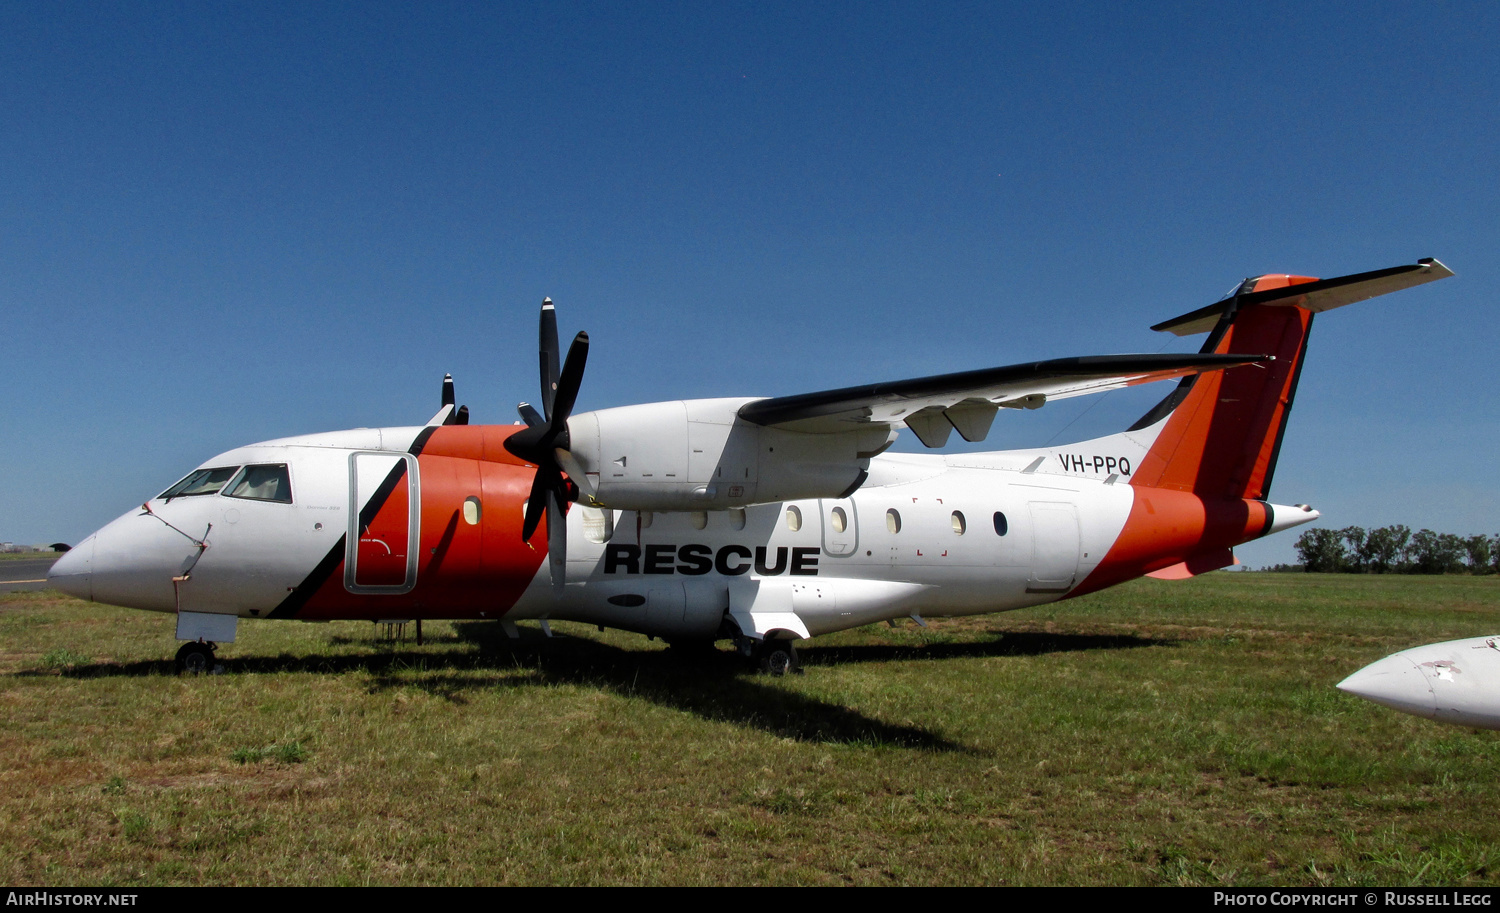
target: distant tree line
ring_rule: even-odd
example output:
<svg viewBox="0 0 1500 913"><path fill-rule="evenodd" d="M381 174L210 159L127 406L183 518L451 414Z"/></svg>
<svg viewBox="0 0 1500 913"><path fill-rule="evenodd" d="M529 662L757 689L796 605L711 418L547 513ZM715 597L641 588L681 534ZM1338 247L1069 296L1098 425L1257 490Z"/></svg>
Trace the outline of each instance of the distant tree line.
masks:
<svg viewBox="0 0 1500 913"><path fill-rule="evenodd" d="M1465 537L1423 529L1413 534L1406 525L1369 529L1353 526L1339 530L1311 529L1304 532L1295 543L1303 570L1313 572L1438 574L1467 573L1477 575L1500 572L1500 536L1477 535Z"/></svg>

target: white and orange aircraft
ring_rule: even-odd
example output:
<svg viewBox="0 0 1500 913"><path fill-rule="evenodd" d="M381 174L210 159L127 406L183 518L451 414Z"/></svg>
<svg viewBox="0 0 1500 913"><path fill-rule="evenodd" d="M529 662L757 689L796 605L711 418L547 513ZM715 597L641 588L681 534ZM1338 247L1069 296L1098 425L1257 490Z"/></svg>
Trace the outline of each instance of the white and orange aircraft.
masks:
<svg viewBox="0 0 1500 913"><path fill-rule="evenodd" d="M53 565L49 580L80 599L176 614L180 667L198 671L213 664L215 643L234 641L238 618L399 620L494 619L513 637L517 620L570 620L624 629L687 645L728 638L773 674L797 668L794 640L886 620L1000 612L1075 597L1144 575L1181 579L1235 563L1231 547L1318 518L1310 507L1269 505L1267 495L1315 313L1453 275L1441 262L1425 258L1416 264L1326 280L1278 274L1246 279L1229 298L1154 327L1180 335L1210 332L1200 353L1069 358L784 397L675 401L572 414L588 349L588 335L578 333L559 372L555 311L544 301L540 331L541 410L520 404L524 425L469 425L445 378L443 407L425 426L351 430L258 443L215 456L157 496L94 533ZM1057 448L941 455L886 453L903 424L928 448L941 447L954 429L967 441L983 440L1001 409L1035 409L1050 400L1179 377L1174 391L1132 427L1112 436Z"/></svg>

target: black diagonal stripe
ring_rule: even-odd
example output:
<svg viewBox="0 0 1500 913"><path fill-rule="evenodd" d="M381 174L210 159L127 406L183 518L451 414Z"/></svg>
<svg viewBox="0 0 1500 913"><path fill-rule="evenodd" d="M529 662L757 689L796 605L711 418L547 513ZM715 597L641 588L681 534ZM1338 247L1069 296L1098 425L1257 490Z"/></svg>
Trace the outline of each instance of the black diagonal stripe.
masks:
<svg viewBox="0 0 1500 913"><path fill-rule="evenodd" d="M299 613L309 599L323 587L344 558L347 545L347 533L345 533L303 581L273 610L265 617L272 618L293 618ZM406 460L401 460L389 473L375 494L361 511L358 522L361 528L373 520L385 503L406 470ZM420 432L409 449L409 454L419 455L436 428L429 426Z"/></svg>

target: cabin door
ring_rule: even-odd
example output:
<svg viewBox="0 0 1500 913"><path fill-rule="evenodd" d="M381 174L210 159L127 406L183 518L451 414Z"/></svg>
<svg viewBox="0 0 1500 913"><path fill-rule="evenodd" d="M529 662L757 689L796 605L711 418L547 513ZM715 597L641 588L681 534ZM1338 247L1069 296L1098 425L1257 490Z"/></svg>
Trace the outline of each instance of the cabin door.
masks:
<svg viewBox="0 0 1500 913"><path fill-rule="evenodd" d="M355 452L349 456L349 522L346 540L345 587L349 592L367 594L400 594L410 592L416 584L420 521L419 463L411 453Z"/></svg>

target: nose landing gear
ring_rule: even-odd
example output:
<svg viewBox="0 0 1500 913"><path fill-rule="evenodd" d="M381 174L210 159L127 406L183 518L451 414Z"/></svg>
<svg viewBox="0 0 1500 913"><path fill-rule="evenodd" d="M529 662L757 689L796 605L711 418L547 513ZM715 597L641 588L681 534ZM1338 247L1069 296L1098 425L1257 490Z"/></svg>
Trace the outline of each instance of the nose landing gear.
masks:
<svg viewBox="0 0 1500 913"><path fill-rule="evenodd" d="M189 642L183 644L176 654L176 663L179 674L187 674L192 675L207 674L213 671L215 663L215 649L216 645L210 642Z"/></svg>

